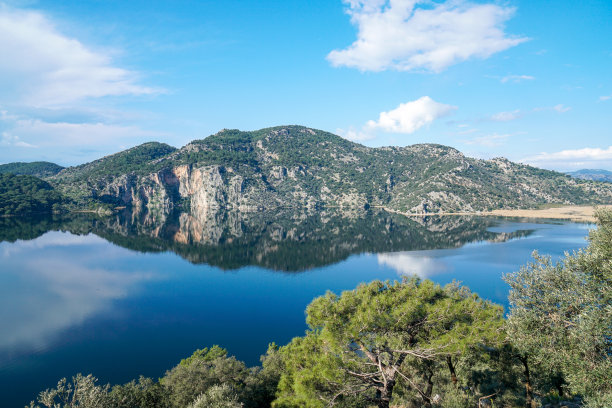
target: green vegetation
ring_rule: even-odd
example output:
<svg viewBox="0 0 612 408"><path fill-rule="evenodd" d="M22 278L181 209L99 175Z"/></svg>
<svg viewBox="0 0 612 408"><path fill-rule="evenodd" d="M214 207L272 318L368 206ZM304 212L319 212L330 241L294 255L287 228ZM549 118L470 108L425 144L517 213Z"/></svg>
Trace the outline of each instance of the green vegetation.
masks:
<svg viewBox="0 0 612 408"><path fill-rule="evenodd" d="M502 308L486 301L455 283L442 287L432 282L412 279L392 283L375 281L339 295L329 293L314 300L306 309L309 331L280 348L272 344L262 359L261 367L248 368L218 346L198 350L167 372L159 381L143 378L119 386L98 385L95 377L78 375L69 380L62 379L55 388L43 391L29 407L137 408L150 407L272 407L276 408L361 407L437 407L441 408L496 407L561 407L580 406L602 408L611 407L612 312L610 308L612 290L612 212L598 212L599 228L591 233L589 246L554 265L549 259L537 256L534 263L506 277L512 288L510 293L511 309L507 320L502 319Z"/></svg>
<svg viewBox="0 0 612 408"><path fill-rule="evenodd" d="M110 155L89 163L74 167L68 168L59 175L59 179L76 180L92 179L117 176L132 173L147 173L153 168L152 163L161 158L176 151L178 149L163 143L153 142L149 142L112 155Z"/></svg>
<svg viewBox="0 0 612 408"><path fill-rule="evenodd" d="M481 300L466 289L453 284L443 288L432 282L413 279L402 282L386 283L378 281L360 285L356 290L345 292L340 296L330 293L313 301L307 308L307 320L310 330L304 338L298 338L281 350L285 365L279 385L278 398L273 406L280 407L308 406L323 407L332 405L351 406L374 406L388 408L393 400L413 401L425 407L431 407L434 402L434 375L442 373L445 367L449 368L447 379L457 382L453 360L463 357L470 350L499 344L502 324L502 308ZM392 399L396 388L400 388L400 398Z"/></svg>
<svg viewBox="0 0 612 408"><path fill-rule="evenodd" d="M535 262L505 278L512 288L510 294L511 312L508 318L508 336L524 356L529 356L531 362L542 371L558 377L559 393L563 394L564 388L583 395L590 406L612 407L612 285L612 212L598 212L599 228L591 233L589 246L556 264L546 257L542 257L535 253Z"/></svg>
<svg viewBox="0 0 612 408"><path fill-rule="evenodd" d="M65 200L60 193L56 192L51 185L47 182L35 177L27 175L16 175L8 174L0 174L0 215L21 215L33 213L49 213L60 209Z"/></svg>
<svg viewBox="0 0 612 408"><path fill-rule="evenodd" d="M564 174L517 164L501 158L486 161L465 157L456 149L434 144L415 145L401 148L394 147L370 148L351 142L333 134L300 126L284 126L251 131L225 130L201 140L196 140L179 149L158 143L147 143L84 165L66 169L50 179L55 186L78 205L85 206L92 202L128 205L137 202L150 207L157 205L175 208L186 203L196 208L192 200L200 190L209 191L215 206L226 207L243 205L268 208L342 205L354 207L385 206L396 210L431 213L446 211L472 211L502 208L532 208L544 204L604 204L612 202L612 184L574 179ZM198 185L190 184L191 170L202 169L204 177L192 180ZM177 173L179 166L186 166L189 170L182 169L180 181ZM189 189L180 189L185 184L189 184Z"/></svg>
<svg viewBox="0 0 612 408"><path fill-rule="evenodd" d="M16 162L0 165L0 173L9 173L17 175L29 175L43 178L52 176L60 172L64 167L49 162L39 161L37 162L32 162L28 163L22 162Z"/></svg>

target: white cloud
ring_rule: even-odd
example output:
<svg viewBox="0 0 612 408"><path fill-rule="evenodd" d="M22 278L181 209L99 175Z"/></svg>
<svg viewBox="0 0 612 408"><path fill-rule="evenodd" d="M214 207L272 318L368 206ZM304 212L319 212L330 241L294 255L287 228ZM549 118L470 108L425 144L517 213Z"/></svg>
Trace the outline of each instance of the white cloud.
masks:
<svg viewBox="0 0 612 408"><path fill-rule="evenodd" d="M494 121L498 121L503 122L515 120L521 117L522 115L521 111L519 110L516 110L512 111L500 112L492 115L490 119Z"/></svg>
<svg viewBox="0 0 612 408"><path fill-rule="evenodd" d="M0 139L0 146L16 147L31 148L36 148L37 146L23 141L17 136L11 134L7 132L2 132Z"/></svg>
<svg viewBox="0 0 612 408"><path fill-rule="evenodd" d="M0 150L0 162L9 162L17 160L46 160L59 161L62 165L76 164L95 159L103 155L115 152L126 147L147 141L163 139L169 137L166 133L144 130L137 126L129 125L106 124L101 122L89 123L51 122L33 118L6 113L0 117L0 146L8 147Z"/></svg>
<svg viewBox="0 0 612 408"><path fill-rule="evenodd" d="M363 71L380 71L390 69L402 71L424 70L439 72L454 64L473 58L488 58L493 54L517 45L528 39L524 37L508 36L504 33L504 24L514 14L514 8L491 4L475 4L460 0L456 0L439 3L421 0L344 0L348 7L347 13L358 30L356 41L344 50L332 50L327 57L333 66L344 66L357 68Z"/></svg>
<svg viewBox="0 0 612 408"><path fill-rule="evenodd" d="M57 26L40 12L19 10L0 5L0 81L4 102L14 102L14 98L27 105L36 107L65 105L89 98L96 98L108 96L153 94L160 91L138 84L138 74L132 71L116 67L108 55L91 49L75 38L71 38L61 33Z"/></svg>
<svg viewBox="0 0 612 408"><path fill-rule="evenodd" d="M600 96L599 99L600 102L606 101L612 99L612 94L610 95Z"/></svg>
<svg viewBox="0 0 612 408"><path fill-rule="evenodd" d="M420 128L431 123L437 119L448 115L458 108L457 107L436 102L427 95L416 100L400 104L397 108L387 112L381 112L377 121L371 120L366 123L365 129L381 129L388 132L409 134L414 132Z"/></svg>
<svg viewBox="0 0 612 408"><path fill-rule="evenodd" d="M73 236L62 232L50 232L33 241L19 241L11 245L12 251L0 252L0 259L7 268L5 275L12 281L16 282L14 290L6 291L0 299L0 310L12 312L3 315L3 334L0 338L0 356L22 351L46 347L55 340L56 336L64 330L87 320L96 315L113 309L115 301L126 297L144 282L162 278L151 272L119 270L108 270L101 267L91 267L68 260L67 254L74 255L70 249L74 247ZM95 261L97 245L103 240L95 236L90 235L78 237L79 244L83 246L91 260ZM23 253L16 257L15 254L38 245L41 249L55 246L66 247L45 251L45 257L23 258ZM122 249L106 249L101 256L106 258L124 256ZM0 245L0 249L6 246Z"/></svg>
<svg viewBox="0 0 612 408"><path fill-rule="evenodd" d="M388 253L378 254L377 257L378 264L387 266L395 270L400 275L412 276L415 275L423 279L431 278L431 276L446 272L450 269L445 263L437 259L425 256L419 256L418 253L402 252L397 253Z"/></svg>
<svg viewBox="0 0 612 408"><path fill-rule="evenodd" d="M551 153L543 152L536 155L524 158L520 162L529 164L540 167L560 169L594 168L612 168L612 145L607 148L586 148L565 150Z"/></svg>
<svg viewBox="0 0 612 408"><path fill-rule="evenodd" d="M500 134L494 133L494 134L483 136L476 137L472 139L468 140L464 140L463 143L470 145L476 145L488 147L492 147L499 146L505 144L507 138L512 135L506 134Z"/></svg>
<svg viewBox="0 0 612 408"><path fill-rule="evenodd" d="M338 128L336 131L337 134L349 140L357 142L361 142L373 139L376 137L373 133L369 133L363 130L359 131L360 130L350 129L346 130Z"/></svg>
<svg viewBox="0 0 612 408"><path fill-rule="evenodd" d="M503 77L500 81L503 83L511 82L518 83L522 81L529 80L535 80L535 77L528 75L510 75Z"/></svg>

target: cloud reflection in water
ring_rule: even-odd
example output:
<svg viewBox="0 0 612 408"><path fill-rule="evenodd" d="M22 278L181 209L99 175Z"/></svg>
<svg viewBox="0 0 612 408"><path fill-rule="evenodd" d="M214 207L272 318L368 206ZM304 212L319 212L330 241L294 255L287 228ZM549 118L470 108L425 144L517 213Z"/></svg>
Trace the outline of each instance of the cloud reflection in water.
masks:
<svg viewBox="0 0 612 408"><path fill-rule="evenodd" d="M104 265L117 258L131 256L128 251L103 245L106 241L93 235L81 236L58 232L51 232L31 241L18 241L12 244L0 244L0 316L0 325L3 333L0 337L0 363L13 355L48 348L63 330L81 324L86 320L102 313L109 313L113 308L113 301L127 297L142 282L159 278L150 272L105 269ZM32 258L31 251L33 247L40 251L38 257ZM80 245L79 250L75 250L75 245Z"/></svg>
<svg viewBox="0 0 612 408"><path fill-rule="evenodd" d="M411 276L417 276L422 279L427 279L442 273L449 272L452 268L446 263L436 258L421 255L417 252L397 252L395 253L383 253L377 255L378 264L392 268L400 275Z"/></svg>

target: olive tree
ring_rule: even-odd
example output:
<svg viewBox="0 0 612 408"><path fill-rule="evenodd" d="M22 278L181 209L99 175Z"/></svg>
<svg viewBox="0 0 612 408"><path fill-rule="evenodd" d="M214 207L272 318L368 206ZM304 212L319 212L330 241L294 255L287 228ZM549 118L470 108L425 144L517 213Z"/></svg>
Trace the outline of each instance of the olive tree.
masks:
<svg viewBox="0 0 612 408"><path fill-rule="evenodd" d="M510 296L510 312L508 318L508 337L527 359L544 370L550 376L560 371L571 392L584 396L589 406L598 407L612 406L612 308L612 211L600 211L596 213L599 227L589 234L589 245L584 249L567 255L555 264L550 258L534 253L534 262L503 278L511 287Z"/></svg>
<svg viewBox="0 0 612 408"><path fill-rule="evenodd" d="M98 379L90 374L86 376L78 374L69 381L65 378L60 379L55 388L47 389L39 394L36 402L42 405L37 405L33 400L30 404L30 408L48 407L49 408L70 408L74 407L91 408L106 408L112 405L112 401L109 393L110 385L97 385Z"/></svg>

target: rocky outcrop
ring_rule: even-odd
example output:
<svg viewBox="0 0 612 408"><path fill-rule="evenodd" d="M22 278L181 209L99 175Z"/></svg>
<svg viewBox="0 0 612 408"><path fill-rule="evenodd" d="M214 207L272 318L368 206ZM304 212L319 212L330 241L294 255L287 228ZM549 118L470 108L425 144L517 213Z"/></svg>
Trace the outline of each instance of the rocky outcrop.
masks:
<svg viewBox="0 0 612 408"><path fill-rule="evenodd" d="M502 158L480 160L467 157L457 150L446 146L425 144L402 147L370 148L353 143L328 133L297 126L287 126L251 132L225 130L205 139L193 142L178 150L153 144L138 147L77 167L63 170L53 180L69 195L115 204L168 212L177 208L190 208L193 215L220 208L252 211L282 207L309 208L331 207L358 208L381 206L397 211L414 213L471 212L504 208L531 208L547 203L570 204L612 204L612 184L573 179L563 174L514 163ZM144 159L151 149L159 153L148 162ZM140 160L131 168L126 164L132 156Z"/></svg>

